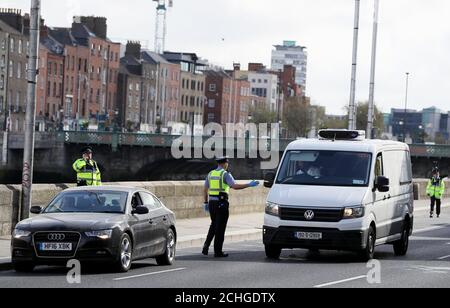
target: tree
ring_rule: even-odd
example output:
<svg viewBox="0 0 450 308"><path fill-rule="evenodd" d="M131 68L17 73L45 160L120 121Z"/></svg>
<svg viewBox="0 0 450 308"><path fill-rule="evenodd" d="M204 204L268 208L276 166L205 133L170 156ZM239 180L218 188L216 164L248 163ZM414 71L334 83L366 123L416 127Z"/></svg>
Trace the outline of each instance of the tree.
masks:
<svg viewBox="0 0 450 308"><path fill-rule="evenodd" d="M284 127L288 130L291 137L307 137L313 125L313 109L310 105L305 103L305 100L301 97L292 97L285 100L284 117L283 116L284 123Z"/></svg>
<svg viewBox="0 0 450 308"><path fill-rule="evenodd" d="M258 124L256 125L268 123L267 124L275 123L277 120L277 113L273 111L264 106L259 106L257 107L252 107L251 106L249 114L253 117L251 122L256 124Z"/></svg>
<svg viewBox="0 0 450 308"><path fill-rule="evenodd" d="M368 113L369 103L367 102L359 102L357 105L357 115L356 124L357 130L362 130L366 131L368 122ZM384 130L384 117L382 112L378 109L376 105L374 107L374 120L373 127L375 130L375 136L373 137L380 137Z"/></svg>

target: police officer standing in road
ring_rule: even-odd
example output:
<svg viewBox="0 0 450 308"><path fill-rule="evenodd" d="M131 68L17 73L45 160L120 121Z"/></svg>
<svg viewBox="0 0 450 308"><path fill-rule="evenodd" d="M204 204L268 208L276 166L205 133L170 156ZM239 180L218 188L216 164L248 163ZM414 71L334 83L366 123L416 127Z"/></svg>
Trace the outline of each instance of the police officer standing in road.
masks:
<svg viewBox="0 0 450 308"><path fill-rule="evenodd" d="M87 147L82 150L82 157L73 163L73 168L77 174L77 186L102 186L101 179L101 173L99 168L97 162L92 159L93 155L93 151L91 147Z"/></svg>
<svg viewBox="0 0 450 308"><path fill-rule="evenodd" d="M229 256L222 251L226 228L229 216L229 196L230 188L236 190L240 190L252 187L257 187L260 182L254 181L244 185L236 184L234 178L228 171L229 165L229 161L227 157L222 157L215 160L218 164L218 168L210 172L205 181L205 208L209 210L211 221L211 225L202 252L204 255L208 255L209 248L213 239L214 239L214 250L216 258L222 258Z"/></svg>
<svg viewBox="0 0 450 308"><path fill-rule="evenodd" d="M434 168L432 172L432 176L428 183L427 189L426 191L431 200L430 218L434 218L434 208L436 204L436 210L437 218L439 218L441 211L441 200L445 192L445 184L444 179L440 177L440 173L438 168Z"/></svg>

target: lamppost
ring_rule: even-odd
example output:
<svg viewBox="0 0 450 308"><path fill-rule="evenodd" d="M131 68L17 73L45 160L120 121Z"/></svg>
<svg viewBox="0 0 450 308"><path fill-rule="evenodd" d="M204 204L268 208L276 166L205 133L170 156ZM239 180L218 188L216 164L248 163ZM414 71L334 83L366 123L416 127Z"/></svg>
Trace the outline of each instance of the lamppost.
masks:
<svg viewBox="0 0 450 308"><path fill-rule="evenodd" d="M408 99L409 81L409 77L410 73L408 72L406 72L406 88L405 105L403 121L404 125L403 126L403 142L407 141L406 140L406 121L407 111Z"/></svg>
<svg viewBox="0 0 450 308"><path fill-rule="evenodd" d="M156 116L156 126L157 124L156 134L161 134L161 116L159 112L158 112Z"/></svg>

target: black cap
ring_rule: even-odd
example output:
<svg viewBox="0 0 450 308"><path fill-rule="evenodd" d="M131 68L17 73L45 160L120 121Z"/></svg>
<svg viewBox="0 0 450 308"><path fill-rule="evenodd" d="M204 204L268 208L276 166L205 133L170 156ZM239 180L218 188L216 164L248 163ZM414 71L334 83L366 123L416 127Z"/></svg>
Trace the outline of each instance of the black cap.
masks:
<svg viewBox="0 0 450 308"><path fill-rule="evenodd" d="M93 153L93 149L90 147L86 147L82 149L82 154L86 154Z"/></svg>
<svg viewBox="0 0 450 308"><path fill-rule="evenodd" d="M227 156L223 156L225 157L218 157L216 158L216 162L219 164L228 163L229 161L229 157Z"/></svg>

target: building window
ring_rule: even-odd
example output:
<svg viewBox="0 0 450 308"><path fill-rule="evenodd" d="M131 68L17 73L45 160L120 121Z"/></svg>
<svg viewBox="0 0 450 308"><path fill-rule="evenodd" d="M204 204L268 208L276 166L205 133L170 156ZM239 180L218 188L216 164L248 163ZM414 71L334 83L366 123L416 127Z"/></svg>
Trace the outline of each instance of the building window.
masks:
<svg viewBox="0 0 450 308"><path fill-rule="evenodd" d="M208 116L208 121L209 123L214 121L215 120L215 116L214 113L209 113Z"/></svg>
<svg viewBox="0 0 450 308"><path fill-rule="evenodd" d="M15 42L14 38L10 38L10 52L14 53L15 49Z"/></svg>
<svg viewBox="0 0 450 308"><path fill-rule="evenodd" d="M208 103L208 107L211 108L215 108L215 100L213 99L209 99Z"/></svg>
<svg viewBox="0 0 450 308"><path fill-rule="evenodd" d="M18 54L22 54L23 50L23 44L22 40L19 40L18 43Z"/></svg>
<svg viewBox="0 0 450 308"><path fill-rule="evenodd" d="M51 92L51 82L49 81L47 85L47 96L50 96Z"/></svg>
<svg viewBox="0 0 450 308"><path fill-rule="evenodd" d="M17 64L17 78L20 79L22 78L22 64L23 63L19 62Z"/></svg>
<svg viewBox="0 0 450 308"><path fill-rule="evenodd" d="M56 82L54 82L53 87L53 97L56 97L56 93L57 89Z"/></svg>
<svg viewBox="0 0 450 308"><path fill-rule="evenodd" d="M12 78L14 75L14 63L11 59L9 62L9 78Z"/></svg>
<svg viewBox="0 0 450 308"><path fill-rule="evenodd" d="M1 75L0 78L0 90L3 90L4 89L5 79L4 75Z"/></svg>
<svg viewBox="0 0 450 308"><path fill-rule="evenodd" d="M54 75L57 76L58 74L58 70L57 72L58 66L57 68L57 63L54 63Z"/></svg>
<svg viewBox="0 0 450 308"><path fill-rule="evenodd" d="M6 48L6 39L3 39L1 45L2 50L5 50Z"/></svg>
<svg viewBox="0 0 450 308"><path fill-rule="evenodd" d="M209 91L212 92L216 92L216 84L209 84Z"/></svg>

